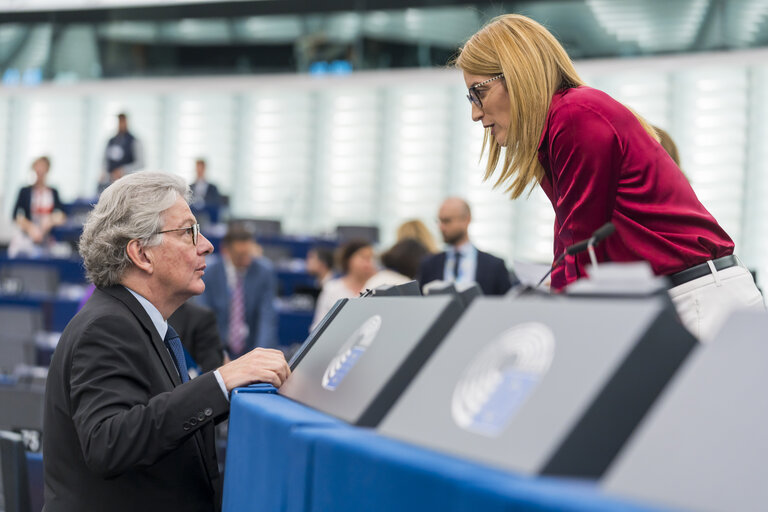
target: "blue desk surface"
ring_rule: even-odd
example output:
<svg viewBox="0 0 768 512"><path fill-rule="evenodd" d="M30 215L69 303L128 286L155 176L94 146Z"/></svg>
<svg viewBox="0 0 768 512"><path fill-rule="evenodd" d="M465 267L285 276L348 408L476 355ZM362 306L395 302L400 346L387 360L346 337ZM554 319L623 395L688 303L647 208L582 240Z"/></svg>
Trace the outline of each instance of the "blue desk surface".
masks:
<svg viewBox="0 0 768 512"><path fill-rule="evenodd" d="M595 483L551 478L532 478L506 472L383 437L371 430L354 427L277 395L265 393L263 388L237 391L232 397L228 452L225 474L224 512L258 510L313 511L397 511L419 510L461 511L472 510L495 511L640 511L659 510L605 496Z"/></svg>
<svg viewBox="0 0 768 512"><path fill-rule="evenodd" d="M47 331L61 332L76 313L79 303L79 299L70 299L46 295L22 295L20 296L0 294L0 307L23 307L30 308L41 311L43 316L43 328Z"/></svg>
<svg viewBox="0 0 768 512"><path fill-rule="evenodd" d="M47 331L62 332L71 319L77 313L80 300L39 294L13 295L0 294L0 308L7 307L16 307L31 308L42 312L43 324L43 329ZM277 322L278 342L285 346L303 342L309 334L309 329L313 316L313 310L298 309L287 307L277 307Z"/></svg>
<svg viewBox="0 0 768 512"><path fill-rule="evenodd" d="M58 271L60 281L64 283L81 284L86 284L85 271L80 257L62 258L43 257L37 258L19 258L11 259L5 254L0 254L0 267L16 265L33 265L54 268ZM316 283L316 279L305 271L301 270L297 271L282 269L277 269L276 272L280 285L282 296L291 296L297 287L313 287ZM303 246L306 242L295 242ZM298 252L308 249L309 245L304 249L299 249ZM298 249L292 248L293 253ZM215 244L219 241L212 240Z"/></svg>
<svg viewBox="0 0 768 512"><path fill-rule="evenodd" d="M49 257L33 258L10 258L5 254L0 254L0 267L14 265L36 265L57 268L59 275L60 282L82 284L86 283L85 272L81 258L77 256L69 258L53 258Z"/></svg>
<svg viewBox="0 0 768 512"><path fill-rule="evenodd" d="M277 307L277 324L278 340L281 345L289 346L296 343L302 343L309 335L310 327L314 314L314 310L297 309L286 307Z"/></svg>
<svg viewBox="0 0 768 512"><path fill-rule="evenodd" d="M30 494L30 504L32 512L38 512L42 509L44 501L44 480L42 454L38 453L27 452L27 465Z"/></svg>

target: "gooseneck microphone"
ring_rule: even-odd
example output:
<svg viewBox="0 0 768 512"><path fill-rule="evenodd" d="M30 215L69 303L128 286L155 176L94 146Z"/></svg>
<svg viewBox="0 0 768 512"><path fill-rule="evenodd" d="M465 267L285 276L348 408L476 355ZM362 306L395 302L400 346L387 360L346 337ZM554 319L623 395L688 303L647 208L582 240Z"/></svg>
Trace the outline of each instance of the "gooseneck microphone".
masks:
<svg viewBox="0 0 768 512"><path fill-rule="evenodd" d="M611 222L607 222L595 231L593 233L591 237L571 245L567 247L563 253L555 260L549 270L536 285L536 289L542 284L563 259L567 255L574 255L582 252L587 249L590 253L590 256L593 266L597 266L597 262L594 250L594 246L604 239L611 235L615 231L615 227Z"/></svg>
<svg viewBox="0 0 768 512"><path fill-rule="evenodd" d="M612 234L615 230L615 226L611 222L607 222L594 232L591 237L576 243L566 248L565 253L558 259L562 259L565 254L570 255L574 255L584 251L591 245L595 245Z"/></svg>

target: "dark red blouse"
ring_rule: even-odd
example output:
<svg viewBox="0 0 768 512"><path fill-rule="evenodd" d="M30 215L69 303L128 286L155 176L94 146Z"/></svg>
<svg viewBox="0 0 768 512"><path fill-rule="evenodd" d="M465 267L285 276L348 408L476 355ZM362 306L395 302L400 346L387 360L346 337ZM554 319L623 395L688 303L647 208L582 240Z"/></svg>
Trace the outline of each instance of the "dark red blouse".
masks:
<svg viewBox="0 0 768 512"><path fill-rule="evenodd" d="M554 229L554 254L557 259L567 246L589 237L591 233L610 220L617 230L595 249L599 261L629 262L647 260L657 275L668 275L712 259L734 253L734 243L698 199L686 178L661 145L650 137L630 111L605 93L585 86L558 91L552 98L545 129L539 144L539 159L546 171L541 186L553 205L556 217ZM552 288L559 289L585 275L584 266L590 262L587 252L566 258L551 274Z"/></svg>

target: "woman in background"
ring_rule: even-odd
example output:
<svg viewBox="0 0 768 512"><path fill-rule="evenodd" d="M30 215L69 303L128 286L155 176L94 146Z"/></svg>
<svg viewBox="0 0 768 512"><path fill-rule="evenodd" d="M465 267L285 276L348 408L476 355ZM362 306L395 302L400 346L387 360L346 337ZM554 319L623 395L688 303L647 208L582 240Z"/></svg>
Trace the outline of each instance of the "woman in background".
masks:
<svg viewBox="0 0 768 512"><path fill-rule="evenodd" d="M555 209L554 258L562 256L567 246L587 238L604 223L612 221L617 231L596 248L597 260L619 262L648 261L656 274L668 276L673 286L669 291L684 323L696 335L707 340L718 328L727 313L736 308L766 309L750 274L734 255L734 242L699 201L683 173L659 143L653 128L641 117L606 94L584 84L562 46L543 26L524 16L506 15L497 17L468 40L456 60L456 66L463 71L474 121L481 122L485 130L483 148L489 155L485 178L490 178L501 167L495 185L505 185L513 199L538 183ZM566 255L551 277L552 287L558 290L584 276L589 257L585 254Z"/></svg>
<svg viewBox="0 0 768 512"><path fill-rule="evenodd" d="M421 242L413 238L406 238L398 242L387 251L381 255L381 262L384 268L380 270L365 283L364 289L374 289L383 285L400 285L415 279L419 271L422 260L430 254Z"/></svg>
<svg viewBox="0 0 768 512"><path fill-rule="evenodd" d="M325 283L319 296L316 305L314 317L310 330L314 328L331 309L338 299L358 297L363 290L365 284L377 271L374 262L374 251L370 242L363 240L353 240L348 242L339 249L338 256L338 262L341 269L342 275Z"/></svg>
<svg viewBox="0 0 768 512"><path fill-rule="evenodd" d="M405 222L398 227L397 234L397 241L399 242L408 239L413 239L419 242L428 250L430 254L436 254L440 251L432 234L427 227L421 220L414 219Z"/></svg>
<svg viewBox="0 0 768 512"><path fill-rule="evenodd" d="M31 167L35 174L35 181L33 185L22 188L19 192L13 211L14 220L22 235L11 242L9 253L14 254L32 248L31 244L40 245L46 242L52 228L64 223L66 219L63 205L60 201L58 191L46 184L46 179L50 169L50 159L46 156L42 156L35 159Z"/></svg>

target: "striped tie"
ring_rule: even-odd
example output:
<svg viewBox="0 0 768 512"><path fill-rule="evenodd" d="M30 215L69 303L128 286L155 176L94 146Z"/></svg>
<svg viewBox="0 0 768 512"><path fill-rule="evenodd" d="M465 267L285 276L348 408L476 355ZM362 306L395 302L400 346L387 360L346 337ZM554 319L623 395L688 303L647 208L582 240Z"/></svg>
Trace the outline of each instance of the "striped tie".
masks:
<svg viewBox="0 0 768 512"><path fill-rule="evenodd" d="M245 330L244 285L244 281L242 277L238 276L232 293L230 302L229 335L228 345L230 349L231 356L234 358L239 357L243 353L245 346L246 328Z"/></svg>
<svg viewBox="0 0 768 512"><path fill-rule="evenodd" d="M173 359L183 384L189 380L189 376L186 364L183 347L179 336L172 326L169 325L164 340L165 344Z"/></svg>

